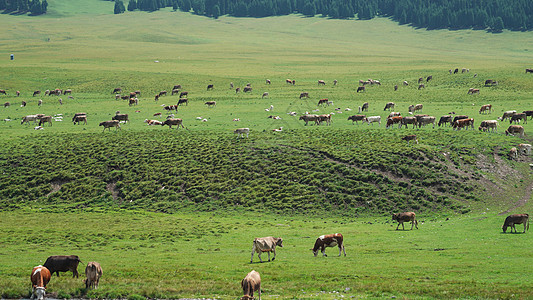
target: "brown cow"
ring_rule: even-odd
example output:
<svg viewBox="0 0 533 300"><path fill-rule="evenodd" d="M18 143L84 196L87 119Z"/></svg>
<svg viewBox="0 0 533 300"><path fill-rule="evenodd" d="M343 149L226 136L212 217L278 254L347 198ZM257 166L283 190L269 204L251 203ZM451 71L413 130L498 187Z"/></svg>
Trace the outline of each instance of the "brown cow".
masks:
<svg viewBox="0 0 533 300"><path fill-rule="evenodd" d="M506 131L505 132L506 135L513 135L517 133L518 133L520 137L523 137L524 135L524 127L520 125L510 125Z"/></svg>
<svg viewBox="0 0 533 300"><path fill-rule="evenodd" d="M409 145L411 140L414 140L418 145L418 140L416 135L409 135L405 136L401 139L407 141L408 141L408 145Z"/></svg>
<svg viewBox="0 0 533 300"><path fill-rule="evenodd" d="M362 92L364 92L366 90L365 86L359 86L356 91L357 93Z"/></svg>
<svg viewBox="0 0 533 300"><path fill-rule="evenodd" d="M117 120L113 120L111 121L106 121L99 123L99 126L103 126L104 127L103 131L105 131L105 129L109 128L109 131L111 127L116 127L117 131L119 129L121 129L120 124L121 123Z"/></svg>
<svg viewBox="0 0 533 300"><path fill-rule="evenodd" d="M32 294L30 299L32 300L36 298L38 300L44 300L46 286L50 280L51 276L50 271L45 267L40 265L33 268L32 272L30 277L32 285Z"/></svg>
<svg viewBox="0 0 533 300"><path fill-rule="evenodd" d="M522 119L524 122L524 124L527 124L527 115L524 113L517 113L513 115L512 115L510 119L510 124L514 123L512 122L519 123Z"/></svg>
<svg viewBox="0 0 533 300"><path fill-rule="evenodd" d="M174 90L178 89L178 90L182 88L182 86L178 84L174 86L173 89Z"/></svg>
<svg viewBox="0 0 533 300"><path fill-rule="evenodd" d="M259 300L261 299L261 281L260 274L254 270L253 270L247 274L245 278L241 281L241 288L242 286L244 296L240 298L242 299L240 300L250 300L254 299L253 294L254 292L258 292Z"/></svg>
<svg viewBox="0 0 533 300"><path fill-rule="evenodd" d="M389 110L389 112L392 108L393 110L395 106L395 103L393 102L390 102L386 103L386 104L384 108L384 112L385 110Z"/></svg>
<svg viewBox="0 0 533 300"><path fill-rule="evenodd" d="M129 118L128 114L119 114L117 113L116 115L112 117L112 120L123 121L126 123L129 122Z"/></svg>
<svg viewBox="0 0 533 300"><path fill-rule="evenodd" d="M480 115L481 114L486 112L491 113L492 109L492 105L490 104L485 104L487 105L482 105L479 111Z"/></svg>
<svg viewBox="0 0 533 300"><path fill-rule="evenodd" d="M419 84L418 89L419 90L425 88L425 85L423 84Z"/></svg>
<svg viewBox="0 0 533 300"><path fill-rule="evenodd" d="M185 128L183 124L181 123L183 122L181 118L177 118L175 119L168 119L164 121L161 125L162 126L168 125L170 130L172 127L173 126L177 126L179 130L180 125L183 128Z"/></svg>
<svg viewBox="0 0 533 300"><path fill-rule="evenodd" d="M92 287L96 289L98 288L100 278L103 274L102 268L98 262L89 262L86 267L85 272L87 278L85 280L86 289Z"/></svg>
<svg viewBox="0 0 533 300"><path fill-rule="evenodd" d="M526 114L526 116L529 116L531 120L532 118L533 120L533 110L526 110L528 111L524 111L522 112Z"/></svg>
<svg viewBox="0 0 533 300"><path fill-rule="evenodd" d="M308 92L302 92L299 97L299 99L305 98L309 98L309 96Z"/></svg>
<svg viewBox="0 0 533 300"><path fill-rule="evenodd" d="M286 79L286 83L288 84L292 84L292 80L290 79Z"/></svg>
<svg viewBox="0 0 533 300"><path fill-rule="evenodd" d="M409 128L406 126L409 124L413 124L413 128L415 128L417 124L417 118L415 117L411 117L412 116L408 117L403 117L403 118L399 126L401 128L403 126L405 126L405 128Z"/></svg>
<svg viewBox="0 0 533 300"><path fill-rule="evenodd" d="M396 229L398 231L400 223L402 226L402 230L405 230L404 226L404 222L411 222L412 226L411 230L413 230L413 226L416 226L416 229L418 229L418 223L416 219L416 216L414 212L405 212L401 213L394 213L392 216L392 220L398 222L398 225Z"/></svg>
<svg viewBox="0 0 533 300"><path fill-rule="evenodd" d="M338 246L339 250L339 256L341 256L341 252L344 252L344 256L346 256L345 249L343 241L343 236L339 233L334 233L336 234L331 234L319 236L316 240L314 246L311 250L312 250L315 257L318 255L318 251L319 249L322 253L324 257L327 257L325 250L326 247L331 247Z"/></svg>
<svg viewBox="0 0 533 300"><path fill-rule="evenodd" d="M316 125L317 123L318 125L318 115L310 114L306 114L308 115L304 115L300 116L299 120L304 120L306 126L307 126L309 121L314 121Z"/></svg>
<svg viewBox="0 0 533 300"><path fill-rule="evenodd" d="M463 119L455 121L452 126L454 130L459 130L463 128L469 129L467 128L470 127L471 127L472 131L474 129L473 124L474 124L474 120L473 118L469 118L467 119Z"/></svg>
<svg viewBox="0 0 533 300"><path fill-rule="evenodd" d="M513 215L507 216L502 227L504 233L506 232L507 228L507 227L511 227L511 232L512 234L514 228L516 234L517 231L515 227L515 224L524 224L524 229L523 233L525 233L529 228L529 224L528 220L529 216L528 214L515 214Z"/></svg>
<svg viewBox="0 0 533 300"><path fill-rule="evenodd" d="M7 94L7 92L5 90L1 89L0 90L0 94L8 95Z"/></svg>
<svg viewBox="0 0 533 300"><path fill-rule="evenodd" d="M394 116L396 117L387 118L387 121L386 128L393 127L394 124L400 124L398 125L400 128L401 124L403 118L400 116Z"/></svg>
<svg viewBox="0 0 533 300"><path fill-rule="evenodd" d="M83 115L75 115L73 118L73 123L77 125L79 125L80 122L83 122L85 126L87 123L87 118L86 114L81 114Z"/></svg>
<svg viewBox="0 0 533 300"><path fill-rule="evenodd" d="M120 88L115 88L112 93L113 94L119 93L123 90Z"/></svg>
<svg viewBox="0 0 533 300"><path fill-rule="evenodd" d="M362 121L367 117L364 115L352 115L354 116L349 116L348 119L352 121L352 124L359 122L357 121Z"/></svg>
<svg viewBox="0 0 533 300"><path fill-rule="evenodd" d="M130 98L129 101L129 106L131 107L133 105L138 105L138 98Z"/></svg>
<svg viewBox="0 0 533 300"><path fill-rule="evenodd" d="M182 98L184 99L179 99L177 104L178 106L184 104L187 106L188 106L188 98Z"/></svg>
<svg viewBox="0 0 533 300"><path fill-rule="evenodd" d="M43 266L49 270L51 274L55 273L59 278L59 272L63 272L72 271L73 273L73 279L74 277L78 278L78 273L77 269L78 265L81 261L77 255L72 255L68 256L62 255L48 257ZM114 122L112 121L106 121L109 122ZM117 122L118 125L118 121Z"/></svg>
<svg viewBox="0 0 533 300"><path fill-rule="evenodd" d="M478 95L480 92L480 90L479 89L471 88L470 88L468 92L467 93L467 94L471 94L472 95L477 93Z"/></svg>
<svg viewBox="0 0 533 300"><path fill-rule="evenodd" d="M158 95L160 96L158 97L165 96L167 95L167 91L163 90L165 91L160 91ZM181 95L180 96L181 98Z"/></svg>
<svg viewBox="0 0 533 300"><path fill-rule="evenodd" d="M323 80L318 80L318 85L325 85L325 81Z"/></svg>
<svg viewBox="0 0 533 300"><path fill-rule="evenodd" d="M436 118L433 116L424 116L422 117L417 119L417 123L419 127L420 128L429 124L431 124L433 125L433 129L435 128L435 124Z"/></svg>
<svg viewBox="0 0 533 300"><path fill-rule="evenodd" d="M207 105L209 107L216 107L216 101L208 101L203 104Z"/></svg>
<svg viewBox="0 0 533 300"><path fill-rule="evenodd" d="M50 126L52 126L52 116L43 116L39 118L39 126L46 124L44 123L49 123Z"/></svg>
<svg viewBox="0 0 533 300"><path fill-rule="evenodd" d="M324 121L326 122L326 125L330 125L331 123L331 115L329 114L321 114L323 115L318 115L317 121L316 121L318 126L319 125Z"/></svg>
<svg viewBox="0 0 533 300"><path fill-rule="evenodd" d="M41 94L41 91L39 90L37 90L33 92L33 97L39 94Z"/></svg>
<svg viewBox="0 0 533 300"><path fill-rule="evenodd" d="M318 102L317 106L323 105L327 105L329 100L327 99L329 98L323 98L325 99L320 99Z"/></svg>
<svg viewBox="0 0 533 300"><path fill-rule="evenodd" d="M178 89L172 89L171 94L172 95L177 94L181 91Z"/></svg>
<svg viewBox="0 0 533 300"><path fill-rule="evenodd" d="M267 237L259 238L254 238L253 245L251 255L251 259L250 263L254 262L253 261L253 255L257 252L261 263L263 262L261 258L261 254L264 252L268 252L268 261L270 261L270 252L273 252L274 256L272 259L273 262L275 260L276 252L276 246L283 247L283 239L281 238L275 238L271 236Z"/></svg>

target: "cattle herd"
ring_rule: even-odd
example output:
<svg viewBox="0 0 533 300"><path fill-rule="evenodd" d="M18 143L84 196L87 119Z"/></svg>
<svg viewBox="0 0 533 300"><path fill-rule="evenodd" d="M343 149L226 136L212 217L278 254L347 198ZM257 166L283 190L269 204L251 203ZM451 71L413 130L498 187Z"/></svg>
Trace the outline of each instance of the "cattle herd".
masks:
<svg viewBox="0 0 533 300"><path fill-rule="evenodd" d="M72 271L74 277L78 278L78 273L77 269L78 265L81 261L79 257L75 255L65 256L49 256L44 264L34 267L31 273L30 279L32 284L32 292L31 299L44 300L46 286L55 272L58 278L60 272ZM261 254L266 252L268 255L268 261L274 261L276 257L276 247L283 247L283 238L269 236L268 237L256 238L253 240L250 264L253 263L253 257L256 252L262 264ZM329 247L333 247L337 246L339 250L339 256L346 254L343 235L338 233L319 236L315 241L313 248L310 249L315 257L321 252L323 257L327 257L325 249ZM249 300L254 299L254 292L257 292L259 299L261 298L261 279L260 275L257 271L251 270L240 283L244 294L241 300ZM88 262L85 270L86 278L84 281L86 289L93 288L98 288L99 280L103 273L99 262ZM503 232L507 233L507 228L511 227L511 231L517 233L515 224L524 224L524 234L529 228L529 214L515 214L507 216L502 227ZM401 224L404 231L404 222L411 222L411 231L414 228L418 229L418 224L415 212L392 213L392 220L398 222L396 230L398 230ZM271 260L270 257L270 252L274 253Z"/></svg>

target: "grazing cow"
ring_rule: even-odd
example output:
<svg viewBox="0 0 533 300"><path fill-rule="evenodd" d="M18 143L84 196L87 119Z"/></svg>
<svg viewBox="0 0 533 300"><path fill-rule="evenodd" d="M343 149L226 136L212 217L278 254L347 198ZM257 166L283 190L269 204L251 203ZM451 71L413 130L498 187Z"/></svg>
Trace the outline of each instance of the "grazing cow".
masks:
<svg viewBox="0 0 533 300"><path fill-rule="evenodd" d="M361 111L367 111L368 113L369 104L370 103L366 102L364 103L363 103Z"/></svg>
<svg viewBox="0 0 533 300"><path fill-rule="evenodd" d="M317 121L317 125L320 125L324 120L326 123L326 125L330 125L331 123L331 114L321 114L323 115L318 115Z"/></svg>
<svg viewBox="0 0 533 300"><path fill-rule="evenodd" d="M325 81L323 80L318 80L318 85L325 85Z"/></svg>
<svg viewBox="0 0 533 300"><path fill-rule="evenodd" d="M164 106L163 108L168 111L171 112L169 111L175 110L177 113L178 105L170 105L168 106Z"/></svg>
<svg viewBox="0 0 533 300"><path fill-rule="evenodd" d="M261 281L260 274L254 270L251 270L241 282L241 286L243 290L243 297L241 297L241 300L252 300L254 299L253 295L255 291L258 293L259 300L261 299Z"/></svg>
<svg viewBox="0 0 533 300"><path fill-rule="evenodd" d="M188 92L187 91L184 91L180 92L180 93L179 97L182 98L183 96L188 97Z"/></svg>
<svg viewBox="0 0 533 300"><path fill-rule="evenodd" d="M307 126L309 121L314 121L316 125L317 123L318 125L318 115L311 114L308 114L300 116L299 120L304 120L306 126Z"/></svg>
<svg viewBox="0 0 533 300"><path fill-rule="evenodd" d="M75 116L73 119L73 123L77 125L79 125L80 122L83 122L85 126L87 123L87 116L85 115L78 115L80 116Z"/></svg>
<svg viewBox="0 0 533 300"><path fill-rule="evenodd" d="M398 89L398 85L395 85L394 87L394 91L397 91Z"/></svg>
<svg viewBox="0 0 533 300"><path fill-rule="evenodd" d="M418 83L422 83L424 80L423 76L422 78L421 76L418 80Z"/></svg>
<svg viewBox="0 0 533 300"><path fill-rule="evenodd" d="M236 93L240 92L241 88L240 90L240 87L238 87L235 89Z"/></svg>
<svg viewBox="0 0 533 300"><path fill-rule="evenodd" d="M327 256L325 252L325 248L330 247L338 246L339 250L339 256L341 256L342 251L346 257L345 249L343 241L343 236L339 233L334 233L336 234L331 234L319 236L316 240L314 246L311 250L312 250L315 257L319 254L318 253L319 249L322 253L324 257L328 257Z"/></svg>
<svg viewBox="0 0 533 300"><path fill-rule="evenodd" d="M99 280L103 273L101 266L98 262L89 262L86 267L85 270L86 277L87 277L84 282L85 282L86 288L87 289L91 287L97 289L99 284Z"/></svg>
<svg viewBox="0 0 533 300"><path fill-rule="evenodd" d="M365 90L365 86L359 86L356 91L357 93L362 92L366 91Z"/></svg>
<svg viewBox="0 0 533 300"><path fill-rule="evenodd" d="M44 93L45 96L50 94L50 90L45 90L45 95Z"/></svg>
<svg viewBox="0 0 533 300"><path fill-rule="evenodd" d="M421 104L416 104L414 107L414 112L418 111L423 109L423 105Z"/></svg>
<svg viewBox="0 0 533 300"><path fill-rule="evenodd" d="M407 81L403 81L403 85L406 86L410 85L409 84Z"/></svg>
<svg viewBox="0 0 533 300"><path fill-rule="evenodd" d="M38 105L39 107L42 106L43 100L41 99L38 100Z"/></svg>
<svg viewBox="0 0 533 300"><path fill-rule="evenodd" d="M246 86L243 88L243 92L247 93L245 92L251 92L252 91L252 87L250 86Z"/></svg>
<svg viewBox="0 0 533 300"><path fill-rule="evenodd" d="M264 92L262 95L262 99L269 96L269 93L268 92Z"/></svg>
<svg viewBox="0 0 533 300"><path fill-rule="evenodd" d="M518 145L518 149L519 153L527 156L531 155L532 144L523 144L523 143Z"/></svg>
<svg viewBox="0 0 533 300"><path fill-rule="evenodd" d="M214 85L213 84L209 84L208 86L207 84L207 90L211 90L214 89Z"/></svg>
<svg viewBox="0 0 533 300"><path fill-rule="evenodd" d="M121 97L121 95L120 94L116 94L115 96L115 100L119 100Z"/></svg>
<svg viewBox="0 0 533 300"><path fill-rule="evenodd" d="M469 69L466 68L462 68L462 73L469 72Z"/></svg>
<svg viewBox="0 0 533 300"><path fill-rule="evenodd" d="M491 86L498 85L498 81L492 80L493 79L489 79L485 81L485 86Z"/></svg>
<svg viewBox="0 0 533 300"><path fill-rule="evenodd" d="M21 107L26 107L27 103L26 101L22 101L21 103Z"/></svg>
<svg viewBox="0 0 533 300"><path fill-rule="evenodd" d="M446 126L447 122L448 123L452 124L452 116L450 115L443 115L445 116L441 116L439 121L438 124L439 128L441 125Z"/></svg>
<svg viewBox="0 0 533 300"><path fill-rule="evenodd" d="M77 269L78 265L81 261L77 255L71 255L67 256L63 255L59 255L55 256L49 256L43 266L49 270L52 275L55 273L59 278L59 272L64 272L71 271L73 274L73 279L74 277L78 278L78 273ZM103 127L102 123L106 123L104 121L99 125ZM113 122L115 121L106 121L109 122ZM118 125L118 120L116 122Z"/></svg>
<svg viewBox="0 0 533 300"><path fill-rule="evenodd" d="M397 117L401 116L401 113L399 112L391 112L387 118Z"/></svg>
<svg viewBox="0 0 533 300"><path fill-rule="evenodd" d="M349 116L348 119L352 121L352 124L359 122L357 121L362 121L367 117L364 115L352 115L354 116Z"/></svg>
<svg viewBox="0 0 533 300"><path fill-rule="evenodd" d="M485 104L487 105L482 105L479 111L480 114L486 112L491 113L492 109L492 105L490 104Z"/></svg>
<svg viewBox="0 0 533 300"><path fill-rule="evenodd" d="M115 88L112 93L112 94L121 93L122 89L120 88Z"/></svg>
<svg viewBox="0 0 533 300"><path fill-rule="evenodd" d="M416 135L409 135L405 136L401 139L407 141L408 141L408 145L409 145L411 140L414 140L418 145L418 140Z"/></svg>
<svg viewBox="0 0 533 300"><path fill-rule="evenodd" d="M180 91L179 89L172 89L171 94L172 95L178 94Z"/></svg>
<svg viewBox="0 0 533 300"><path fill-rule="evenodd" d="M417 123L417 118L413 116L408 116L410 117L403 117L401 122L399 126L401 128L403 126L405 126L405 128L409 128L406 126L409 124L413 124L413 130L416 127Z"/></svg>
<svg viewBox="0 0 533 300"><path fill-rule="evenodd" d="M418 89L419 90L425 88L425 85L423 84L419 84Z"/></svg>
<svg viewBox="0 0 533 300"><path fill-rule="evenodd" d="M459 69L457 68L456 67L453 73L456 74L458 73Z"/></svg>
<svg viewBox="0 0 533 300"><path fill-rule="evenodd" d="M133 105L138 105L138 98L130 98L129 101L129 106L131 107Z"/></svg>
<svg viewBox="0 0 533 300"><path fill-rule="evenodd" d="M533 73L533 69L529 68L526 68L525 72L526 71L525 73L527 74L528 73Z"/></svg>
<svg viewBox="0 0 533 300"><path fill-rule="evenodd" d="M270 84L269 85L271 84L271 80L270 79L266 79L266 84Z"/></svg>
<svg viewBox="0 0 533 300"><path fill-rule="evenodd" d="M431 75L426 78L426 82L428 82L433 79L432 75Z"/></svg>
<svg viewBox="0 0 533 300"><path fill-rule="evenodd" d="M163 126L168 125L170 130L172 127L173 126L177 126L178 130L180 126L183 128L185 128L183 124L182 125L183 121L181 118L171 118L166 120L160 125Z"/></svg>
<svg viewBox="0 0 533 300"><path fill-rule="evenodd" d="M37 91L34 91L32 96L34 97L35 96L41 94L41 91L39 90L35 90Z"/></svg>
<svg viewBox="0 0 533 300"><path fill-rule="evenodd" d="M401 124L403 118L400 116L396 116L394 117L387 118L387 121L386 128L390 128L389 127L393 128L393 125L397 123L400 128Z"/></svg>
<svg viewBox="0 0 533 300"><path fill-rule="evenodd" d="M333 81L334 86L336 86L338 82L336 79Z"/></svg>
<svg viewBox="0 0 533 300"><path fill-rule="evenodd" d="M478 129L481 131L488 131L489 129L493 132L495 131L497 132L498 121L496 120L485 120L483 121L482 121Z"/></svg>
<svg viewBox="0 0 533 300"><path fill-rule="evenodd" d="M528 111L524 111L522 112L526 114L526 116L532 117L529 119L533 119L533 110L526 110Z"/></svg>
<svg viewBox="0 0 533 300"><path fill-rule="evenodd" d="M320 99L318 102L317 106L323 105L327 105L329 100L326 98L324 99Z"/></svg>
<svg viewBox="0 0 533 300"><path fill-rule="evenodd" d="M385 110L389 110L389 112L392 108L393 110L395 106L395 103L393 102L390 102L386 103L386 104L384 108L384 112Z"/></svg>
<svg viewBox="0 0 533 300"><path fill-rule="evenodd" d="M474 126L474 120L473 118L469 118L467 119L463 119L455 121L452 125L453 129L455 130L459 130L463 128L469 129L467 128L470 127L471 127L472 131L474 129L473 124Z"/></svg>
<svg viewBox="0 0 533 300"><path fill-rule="evenodd" d="M394 213L392 216L392 220L398 222L398 225L396 229L398 231L400 223L402 226L402 230L405 230L404 226L404 222L411 222L412 225L411 230L413 230L413 226L416 226L416 229L418 229L418 223L416 219L416 216L414 212L405 212L401 213Z"/></svg>
<svg viewBox="0 0 533 300"><path fill-rule="evenodd" d="M120 126L120 121L116 120L111 120L113 121L106 121L99 123L99 126L103 126L104 127L103 131L108 128L111 130L110 128L112 127L116 127L117 130L122 128Z"/></svg>
<svg viewBox="0 0 533 300"><path fill-rule="evenodd" d="M516 147L512 147L509 151L509 158L512 159L518 159L518 151Z"/></svg>
<svg viewBox="0 0 533 300"><path fill-rule="evenodd" d="M63 91L63 95L70 94L72 94L72 90L71 89L67 89Z"/></svg>
<svg viewBox="0 0 533 300"><path fill-rule="evenodd" d="M505 121L507 118L511 118L513 115L517 113L517 111L516 110L512 110L510 111L505 111L502 116L503 117L499 118L501 121Z"/></svg>
<svg viewBox="0 0 533 300"><path fill-rule="evenodd" d="M60 89L55 89L53 92L53 94L57 95L55 96L60 96L62 94L62 90ZM52 92L48 95L50 96L52 93Z"/></svg>
<svg viewBox="0 0 533 300"><path fill-rule="evenodd" d="M529 220L528 222L529 215L527 214L515 214L513 215L507 216L502 227L503 232L506 233L507 227L511 227L511 232L512 234L514 228L516 234L517 231L515 227L515 224L524 224L524 229L523 233L525 233L529 228Z"/></svg>
<svg viewBox="0 0 533 300"><path fill-rule="evenodd" d="M45 267L40 265L33 268L30 277L32 285L32 294L30 300L36 299L39 300L44 300L46 286L50 280L51 276L50 271Z"/></svg>
<svg viewBox="0 0 533 300"><path fill-rule="evenodd" d="M207 105L209 107L216 107L216 101L208 101L203 104Z"/></svg>
<svg viewBox="0 0 533 300"><path fill-rule="evenodd" d="M365 117L367 118L363 119L363 122L367 122L370 125L372 122L372 126L374 122L378 122L376 123L381 124L381 116L372 116L370 117Z"/></svg>
<svg viewBox="0 0 533 300"><path fill-rule="evenodd" d="M408 110L409 113L413 113L414 111L414 105L409 105Z"/></svg>
<svg viewBox="0 0 533 300"><path fill-rule="evenodd" d="M33 121L34 125L37 119L38 121L38 118L44 116L44 114L38 114L36 115L28 115L22 118L21 123L21 125L25 123L29 124L30 121Z"/></svg>
<svg viewBox="0 0 533 300"><path fill-rule="evenodd" d="M520 137L523 137L524 135L524 127L520 125L510 125L506 131L505 132L506 135L513 135L513 136L518 133Z"/></svg>
<svg viewBox="0 0 533 300"><path fill-rule="evenodd" d="M10 102L5 102L4 104L4 108L6 108L10 106L11 105Z"/></svg>
<svg viewBox="0 0 533 300"><path fill-rule="evenodd" d="M158 117L162 116L162 113L158 112L159 113L154 113L153 116Z"/></svg>
<svg viewBox="0 0 533 300"><path fill-rule="evenodd" d="M117 114L111 118L113 119L111 120L124 121L125 123L129 122L129 118L128 114Z"/></svg>
<svg viewBox="0 0 533 300"><path fill-rule="evenodd" d="M136 90L134 93L137 95L135 96L140 96L141 95L141 91L140 90Z"/></svg>
<svg viewBox="0 0 533 300"><path fill-rule="evenodd" d="M82 113L75 113L72 119L73 123L74 122L76 117L81 116L85 116L88 114L84 112Z"/></svg>
<svg viewBox="0 0 533 300"><path fill-rule="evenodd" d="M282 242L283 244L283 242L282 238L275 238L271 236L268 237L258 238L254 238L253 245L251 255L251 259L250 263L254 262L253 261L253 255L257 252L261 263L263 262L261 258L261 254L264 252L268 252L268 261L270 261L270 252L273 252L274 256L272 259L273 262L275 259L276 253L276 249L275 251L276 246L283 247Z"/></svg>
<svg viewBox="0 0 533 300"><path fill-rule="evenodd" d="M286 79L286 83L288 84L292 84L293 81L290 79Z"/></svg>
<svg viewBox="0 0 533 300"><path fill-rule="evenodd" d="M471 94L471 95L475 94L479 94L480 92L480 90L479 89L471 88L470 88L467 93L467 94Z"/></svg>
<svg viewBox="0 0 533 300"><path fill-rule="evenodd" d="M524 113L517 113L513 115L512 115L510 119L510 124L514 123L512 122L519 123L522 119L524 122L524 124L527 124L527 115Z"/></svg>
<svg viewBox="0 0 533 300"><path fill-rule="evenodd" d="M158 102L156 101L158 101L160 96L158 95L160 94L156 94L154 98L154 101Z"/></svg>
<svg viewBox="0 0 533 300"><path fill-rule="evenodd" d="M179 99L177 104L178 106L184 104L187 106L188 106L188 98L182 98L184 99Z"/></svg>
<svg viewBox="0 0 533 300"><path fill-rule="evenodd" d="M129 100L130 98L130 96L128 95L124 95L120 97L122 100Z"/></svg>
<svg viewBox="0 0 533 300"><path fill-rule="evenodd" d="M454 117L453 120L452 124L459 120L466 119L470 118L466 115L458 115Z"/></svg>
<svg viewBox="0 0 533 300"><path fill-rule="evenodd" d="M420 128L429 124L431 124L433 125L433 129L435 128L435 124L436 118L433 116L423 116L417 120L417 123L419 127Z"/></svg>
<svg viewBox="0 0 533 300"><path fill-rule="evenodd" d="M299 97L299 99L305 98L309 98L309 96L308 92L302 92Z"/></svg>
<svg viewBox="0 0 533 300"><path fill-rule="evenodd" d="M178 84L174 86L172 90L174 90L178 89L178 90L182 88L182 86Z"/></svg>
<svg viewBox="0 0 533 300"><path fill-rule="evenodd" d="M248 128L238 128L234 130L234 134L237 134L239 138L240 137L244 138L244 134L246 134L246 137L248 137L250 129Z"/></svg>
<svg viewBox="0 0 533 300"><path fill-rule="evenodd" d="M44 123L49 123L50 126L52 126L52 117L50 116L43 116L39 118L39 126L46 124Z"/></svg>

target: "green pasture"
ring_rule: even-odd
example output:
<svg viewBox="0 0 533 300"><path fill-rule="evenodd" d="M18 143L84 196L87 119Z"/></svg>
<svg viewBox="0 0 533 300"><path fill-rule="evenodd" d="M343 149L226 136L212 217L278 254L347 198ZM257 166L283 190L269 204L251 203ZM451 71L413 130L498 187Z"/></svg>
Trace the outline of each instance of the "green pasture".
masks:
<svg viewBox="0 0 533 300"><path fill-rule="evenodd" d="M98 290L84 291L81 278L53 277L47 292L56 298L99 298L120 299L202 297L234 299L242 295L238 283L252 268L262 273L264 298L326 299L357 298L421 298L528 299L533 297L531 234L502 234L500 228L506 214L531 212L531 157L510 160L507 153L518 144L531 141L533 122L525 123L525 139L503 135L510 122L501 122L497 133L483 133L476 130L481 120L497 119L506 110L533 110L533 74L525 74L525 68L533 68L533 32L430 31L401 26L383 17L365 21L289 16L254 19L222 17L216 20L169 10L112 15L113 1L49 0L49 13L38 18L0 14L0 88L8 91L0 99L0 298L29 297L29 271L50 255L77 254L85 262L100 261L105 272ZM424 104L423 113L438 117L451 112L475 117L475 130L455 132L450 127L386 129L384 105L391 100L405 117L409 104ZM176 83L189 93L189 103L173 113L184 120L185 130L144 124L160 112L167 116L161 105L177 104L178 97L169 95ZM252 238L271 235L285 238L275 263L249 264ZM336 249L327 249L328 258L313 257L310 250L317 236L336 232L345 235L347 257L336 257ZM417 211L420 230L395 231L389 214L405 210ZM365 101L371 104L367 116L381 115L382 125L354 124L347 120ZM41 130L21 123L22 116L40 113L64 118ZM304 125L297 116L318 109L317 113L334 113L331 126ZM108 120L118 111L129 114L130 122L105 133L97 123ZM118 86L125 92L140 90L139 105L130 107L111 93ZM356 93L359 80L378 79L382 86L368 86L365 93ZM76 112L88 113L88 125L73 125L70 120ZM72 97L43 95L46 89L72 89ZM250 127L250 138L239 139L232 133L238 127ZM400 139L406 134L418 134L420 143L408 145ZM491 115L479 115L480 105L491 103L495 109ZM236 94L229 83L241 88L250 82L253 92ZM424 89L418 89L418 77L434 76ZM325 97L334 105L320 108L316 102ZM467 68L469 72L450 75L447 70ZM497 86L484 87L486 78L499 81ZM468 88L480 88L480 95L467 95ZM169 93L155 102L153 96L163 90ZM207 108L205 101L217 101L217 107ZM300 92L309 92L310 99L299 99ZM294 86L285 83L286 78L297 80ZM32 98L33 90L41 90L42 94ZM206 91L207 84L214 84L214 90Z"/></svg>

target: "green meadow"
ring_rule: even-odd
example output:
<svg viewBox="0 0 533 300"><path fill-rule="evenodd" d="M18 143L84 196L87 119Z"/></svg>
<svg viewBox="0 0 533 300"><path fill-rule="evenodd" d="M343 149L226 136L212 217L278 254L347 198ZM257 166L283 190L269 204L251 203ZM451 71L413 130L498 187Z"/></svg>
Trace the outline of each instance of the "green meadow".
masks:
<svg viewBox="0 0 533 300"><path fill-rule="evenodd" d="M8 93L1 96L0 105L0 297L9 299L30 297L29 271L52 255L74 254L81 256L80 279L65 273L49 282L47 294L53 298L143 299L208 298L235 299L241 296L240 280L253 268L262 274L263 298L323 299L362 298L447 299L529 299L533 297L531 234L502 234L501 226L507 214L530 212L533 183L529 156L509 159L509 149L531 141L533 122L524 125L526 138L504 136L509 123L503 120L495 133L478 132L479 121L495 119L508 110L533 110L533 75L523 71L533 67L533 32L490 33L472 30L421 30L380 17L369 21L341 20L296 15L264 18L207 18L168 9L151 13L137 12L113 15L113 1L49 0L49 14L37 17L0 15L0 88ZM423 113L439 117L448 113L465 114L475 118L475 130L454 131L450 127L386 129L384 105L391 100L405 117L411 104L424 104ZM249 262L253 238L270 235L284 237L284 248L278 248L276 261L263 263ZM161 105L177 104L178 97L169 94L176 83L189 93L189 105L179 107L174 117L182 118L186 129L146 125L145 119L163 120L168 114ZM313 257L310 249L319 235L337 232L344 234L347 257L336 257L337 248L327 248L328 257ZM85 290L82 282L85 263L98 260L105 271L98 290ZM396 230L389 213L415 210L419 223L419 230ZM382 125L354 124L346 119L368 101L368 116L382 116ZM20 124L23 116L39 113L64 118L36 131L33 124ZM306 125L298 119L301 114L333 113L331 126ZM130 122L106 132L97 125L115 115L116 110L129 115ZM112 91L119 86L126 93L141 90L137 107L116 99ZM70 118L79 111L88 113L88 125L73 125ZM44 96L45 89L72 89L72 96ZM380 80L381 84L356 93L360 80ZM234 128L250 127L249 138L237 138ZM407 134L417 134L420 144L408 144L400 139ZM495 109L490 115L479 115L480 105L491 103ZM317 100L327 98L334 104L319 108ZM418 90L418 78L434 77ZM234 92L250 83L253 89L250 93ZM155 102L153 97L163 89L169 93ZM484 86L486 79L498 80L498 86ZM467 95L468 88L480 88L480 94ZM207 108L205 101L217 101L216 107ZM301 92L309 92L309 99L298 99ZM285 79L295 79L296 85L287 85ZM448 73L457 67L460 74Z"/></svg>

